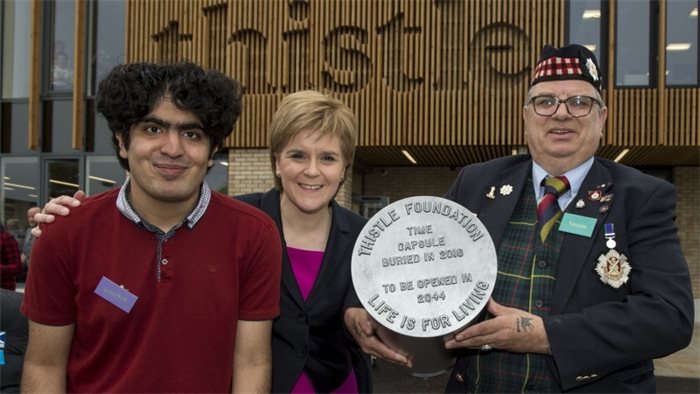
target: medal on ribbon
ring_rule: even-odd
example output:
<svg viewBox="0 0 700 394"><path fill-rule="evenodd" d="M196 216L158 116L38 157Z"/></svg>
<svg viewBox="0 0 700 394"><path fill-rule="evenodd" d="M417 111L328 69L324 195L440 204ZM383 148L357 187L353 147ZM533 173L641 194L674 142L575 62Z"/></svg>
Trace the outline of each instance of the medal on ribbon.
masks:
<svg viewBox="0 0 700 394"><path fill-rule="evenodd" d="M601 254L598 260L595 270L598 274L602 282L614 288L619 288L628 281L631 268L626 256L617 252L616 250L612 249L605 254Z"/></svg>
<svg viewBox="0 0 700 394"><path fill-rule="evenodd" d="M614 223L605 223L604 226L605 235L604 235L607 241L606 242L606 246L610 249L614 249L616 246L614 227Z"/></svg>

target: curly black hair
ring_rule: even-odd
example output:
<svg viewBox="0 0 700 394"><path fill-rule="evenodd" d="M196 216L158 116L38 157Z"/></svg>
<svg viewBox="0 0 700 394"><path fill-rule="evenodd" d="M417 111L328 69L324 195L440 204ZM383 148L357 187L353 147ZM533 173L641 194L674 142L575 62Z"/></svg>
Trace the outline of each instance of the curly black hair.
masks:
<svg viewBox="0 0 700 394"><path fill-rule="evenodd" d="M128 161L120 157L117 135L121 135L127 150L129 146L129 132L132 126L148 115L163 97L169 96L179 109L193 113L202 123L204 131L211 141L212 149L221 147L225 138L233 131L233 127L241 112L241 88L237 82L217 70L205 70L193 63L183 62L168 64L136 63L117 65L99 84L96 99L97 112L104 116L112 133L112 140L121 166L129 171Z"/></svg>

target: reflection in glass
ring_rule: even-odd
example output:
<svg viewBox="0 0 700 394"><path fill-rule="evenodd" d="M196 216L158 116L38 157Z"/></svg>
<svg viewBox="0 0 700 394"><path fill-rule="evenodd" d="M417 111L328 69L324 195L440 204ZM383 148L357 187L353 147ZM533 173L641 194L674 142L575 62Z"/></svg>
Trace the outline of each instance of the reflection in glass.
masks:
<svg viewBox="0 0 700 394"><path fill-rule="evenodd" d="M38 158L34 157L15 157L0 159L0 195L3 207L2 215L4 220L12 218L21 220L26 217L26 210L33 205L38 205L40 196L39 175L39 169Z"/></svg>
<svg viewBox="0 0 700 394"><path fill-rule="evenodd" d="M17 155L36 153L29 149L28 128L28 121L29 117L28 113L29 109L29 105L26 101L20 102L16 101L14 102L4 103L3 106L9 106L9 119L4 119L9 125L9 130L3 130L3 133L8 132L10 133L10 153Z"/></svg>
<svg viewBox="0 0 700 394"><path fill-rule="evenodd" d="M666 85L671 86L698 86L698 65L699 61L698 42L698 19L697 10L700 2L696 0L676 0L667 2L667 14L666 71Z"/></svg>
<svg viewBox="0 0 700 394"><path fill-rule="evenodd" d="M616 86L649 86L651 82L650 77L650 48L652 40L650 40L650 0L639 0L635 1L623 1L617 2L617 30L616 35L617 39L616 52Z"/></svg>
<svg viewBox="0 0 700 394"><path fill-rule="evenodd" d="M105 157L101 156L87 156L86 187L86 191L87 195L92 195L107 191L112 189L121 187L126 179L126 171L120 165L116 157L112 156Z"/></svg>
<svg viewBox="0 0 700 394"><path fill-rule="evenodd" d="M93 20L95 21L95 42L92 46L92 72L90 92L95 95L99 81L115 66L124 62L125 51L123 38L125 35L124 29L125 23L125 12L126 2L110 0L100 0L89 4L94 6L92 9Z"/></svg>
<svg viewBox="0 0 700 394"><path fill-rule="evenodd" d="M50 85L52 90L57 91L68 91L72 89L73 77L73 66L72 61L74 53L73 42L74 20L74 0L55 0L53 18L53 33L54 43L52 49L52 63L50 77Z"/></svg>
<svg viewBox="0 0 700 394"><path fill-rule="evenodd" d="M93 134L94 141L93 144L93 152L97 154L115 154L115 148L112 139L112 134L108 126L106 119L100 114L95 113L93 120L93 124L89 131Z"/></svg>
<svg viewBox="0 0 700 394"><path fill-rule="evenodd" d="M8 99L13 98L28 98L29 68L27 64L29 58L31 15L31 2L19 0L3 0L1 5L3 9L2 18L2 52L2 98Z"/></svg>
<svg viewBox="0 0 700 394"><path fill-rule="evenodd" d="M568 24L568 43L573 43L582 45L586 47L594 53L601 68L601 75L605 77L605 64L606 66L605 52L601 46L601 30L603 14L602 6L600 0L571 0L568 3L569 26Z"/></svg>
<svg viewBox="0 0 700 394"><path fill-rule="evenodd" d="M73 126L72 119L72 100L57 99L46 103L52 106L50 121L51 121L51 152L56 153L74 153L78 151L72 148L72 130Z"/></svg>
<svg viewBox="0 0 700 394"><path fill-rule="evenodd" d="M72 196L76 191L80 189L79 178L79 159L50 159L45 161L46 165L47 184L45 185L48 191L48 199L64 195L68 195Z"/></svg>

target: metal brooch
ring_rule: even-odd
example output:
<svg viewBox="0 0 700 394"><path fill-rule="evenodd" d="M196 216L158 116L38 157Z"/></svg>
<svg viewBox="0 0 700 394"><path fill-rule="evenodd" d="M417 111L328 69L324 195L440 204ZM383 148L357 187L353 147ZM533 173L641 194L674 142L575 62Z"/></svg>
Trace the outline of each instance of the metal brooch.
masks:
<svg viewBox="0 0 700 394"><path fill-rule="evenodd" d="M598 260L595 270L598 274L602 282L614 288L619 288L628 281L631 270L631 266L628 262L627 257L623 254L618 253L616 250L612 249L605 254L601 254Z"/></svg>

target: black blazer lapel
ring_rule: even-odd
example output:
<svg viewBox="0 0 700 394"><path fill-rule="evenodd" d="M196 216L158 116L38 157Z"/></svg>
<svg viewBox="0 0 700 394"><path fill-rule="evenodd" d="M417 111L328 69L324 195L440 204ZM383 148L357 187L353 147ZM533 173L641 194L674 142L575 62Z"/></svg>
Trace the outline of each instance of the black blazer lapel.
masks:
<svg viewBox="0 0 700 394"><path fill-rule="evenodd" d="M280 203L280 194L277 190L273 189L264 194L261 199L261 209L266 212L273 218L277 225L282 243L283 254L282 269L282 284L292 298L300 307L304 307L304 301L302 295L291 267L286 249L287 248L283 231L283 226L281 218Z"/></svg>
<svg viewBox="0 0 700 394"><path fill-rule="evenodd" d="M552 314L558 314L562 312L571 295L577 280L583 269L593 269L594 265L593 259L598 257L590 254L596 252L593 248L596 241L601 241L604 237L602 226L615 200L608 202L608 210L601 213L600 208L603 204L589 199L588 191L600 190L604 193L612 192L613 182L607 169L596 160L584 180L578 193L567 207L566 212L597 219L591 238L568 233L564 233L560 251L553 299ZM576 208L576 202L582 199L586 205L582 208Z"/></svg>
<svg viewBox="0 0 700 394"><path fill-rule="evenodd" d="M530 187L527 183L531 173L532 166L520 164L506 168L499 172L497 181L493 184L487 184L485 188L479 192L480 206L477 216L488 230L496 249L498 249L506 228L513 213L520 199L522 194L529 191ZM501 188L511 186L513 191L508 194L501 194Z"/></svg>
<svg viewBox="0 0 700 394"><path fill-rule="evenodd" d="M331 204L332 210L332 220L329 237L325 250L320 270L309 295L306 301L307 308L311 308L320 298L326 296L327 287L331 286L337 275L347 275L344 273L338 273L343 267L344 263L342 259L346 252L347 248L352 248L355 242L349 238L350 226L345 215L343 213L336 202L332 200Z"/></svg>

